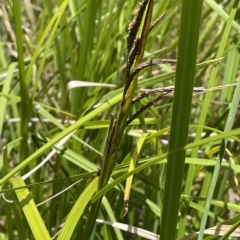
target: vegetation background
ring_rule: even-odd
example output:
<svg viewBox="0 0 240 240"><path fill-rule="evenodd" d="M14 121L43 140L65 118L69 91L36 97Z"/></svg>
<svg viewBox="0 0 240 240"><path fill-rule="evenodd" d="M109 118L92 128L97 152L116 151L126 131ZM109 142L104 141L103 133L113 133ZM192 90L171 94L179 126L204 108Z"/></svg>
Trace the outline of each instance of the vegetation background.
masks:
<svg viewBox="0 0 240 240"><path fill-rule="evenodd" d="M108 129L112 112L117 118L123 93L125 79L127 52L127 37L129 24L137 14L139 7L139 1L64 0L51 1L7 0L0 2L1 29L0 33L0 181L2 196L0 208L0 239L60 239L79 239L87 229L93 233L89 239L157 239L159 234L163 235L160 239L213 239L220 236L224 239L240 237L236 229L239 225L239 185L238 181L240 154L239 141L240 129L239 104L240 92L237 84L239 73L239 60L240 6L238 1L220 0L204 0L202 8L195 11L201 13L201 26L192 31L200 32L197 53L197 62L194 83L194 87L205 87L204 93L194 94L190 111L182 114L190 115L190 122L183 120L189 129L187 141L185 164L182 178L169 178L166 169L170 127L181 122L181 118L173 119L172 96L166 96L126 127L120 143L114 170L108 185L95 195L97 188L98 176L108 135ZM189 0L154 1L152 21L165 14L162 20L149 34L144 51L143 61L154 59L175 59L180 51L179 40L184 29L180 27L180 22L183 18L182 3L188 4ZM175 85L176 64L162 64L147 68L140 73L135 96L140 94L140 89L151 89ZM168 189L179 191L176 183L181 183L181 196L173 199L177 207L180 201L179 216L170 212L170 219L165 219L163 213L163 196L168 195ZM90 206L104 194L102 204L97 216L98 220L92 230L87 220L91 217ZM177 237L167 238L160 227L160 223L168 225ZM148 102L145 98L130 109L129 116ZM187 94L187 81L183 80L180 92L183 97ZM216 228L206 231L210 227L215 227L219 222L227 226L221 231ZM124 202L130 194L128 209ZM114 222L119 223L114 229L110 224ZM200 230L201 234L191 234ZM195 68L188 67L190 72ZM154 97L149 95L150 102ZM38 170L30 172L38 166ZM118 229L126 227L123 231ZM107 221L103 223L99 219Z"/></svg>

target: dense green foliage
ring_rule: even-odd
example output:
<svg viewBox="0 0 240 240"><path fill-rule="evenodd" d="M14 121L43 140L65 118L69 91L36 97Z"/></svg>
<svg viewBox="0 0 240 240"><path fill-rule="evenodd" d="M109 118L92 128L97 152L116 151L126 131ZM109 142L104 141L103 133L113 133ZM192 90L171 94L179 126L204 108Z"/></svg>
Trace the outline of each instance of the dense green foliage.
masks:
<svg viewBox="0 0 240 240"><path fill-rule="evenodd" d="M30 1L7 0L0 4L1 22L0 39L0 183L2 195L0 209L0 239L77 239L81 236L85 239L157 239L160 233L163 239L213 239L217 234L228 240L239 236L235 230L240 224L238 200L239 190L238 178L240 171L239 165L240 121L239 114L240 85L237 85L239 72L240 5L238 1L208 0L196 0L192 7L189 0L179 0L149 1L136 34L142 36L134 65L131 70L144 62L150 65L142 70L129 82L130 71L126 65L129 61L129 36L134 25L132 21L139 13L139 1L119 1L86 0ZM155 102L130 122L129 118L145 105ZM170 92L155 90L175 85L175 96ZM154 64L153 59L171 59L172 63ZM213 228L220 223L227 225L221 232ZM150 30L152 22L161 17L160 22ZM146 94L148 89L154 89L155 93ZM144 236L140 229L150 231ZM143 92L145 97L136 100ZM111 226L114 221L116 226Z"/></svg>

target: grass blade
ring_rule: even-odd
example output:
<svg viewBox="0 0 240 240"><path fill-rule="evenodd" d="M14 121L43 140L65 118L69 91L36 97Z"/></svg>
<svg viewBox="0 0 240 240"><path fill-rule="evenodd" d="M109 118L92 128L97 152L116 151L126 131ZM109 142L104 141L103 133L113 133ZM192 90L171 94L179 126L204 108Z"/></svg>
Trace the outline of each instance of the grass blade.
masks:
<svg viewBox="0 0 240 240"><path fill-rule="evenodd" d="M30 115L30 112L32 108L31 106L31 102L29 101L28 92L28 88L25 76L24 65L23 43L22 21L21 20L21 5L19 1L15 0L13 2L13 8L15 19L14 17L15 23L16 39L17 43L18 59L19 77L20 81L20 85L21 105L21 125L20 129L22 138L21 142L20 159L22 162L28 155L28 145L27 140L28 142L26 131L27 133L28 127L28 119Z"/></svg>
<svg viewBox="0 0 240 240"><path fill-rule="evenodd" d="M58 238L58 240L60 240L71 239L71 236L82 214L94 193L96 192L97 188L98 177L95 177L89 184L85 189L76 202L70 212L59 235Z"/></svg>
<svg viewBox="0 0 240 240"><path fill-rule="evenodd" d="M34 234L35 239L43 239L50 240L51 238L38 211L33 199L32 200L31 194L27 188L23 189L20 189L15 191L18 199L26 218L31 229L33 236ZM26 186L24 182L19 175L15 177L10 179L10 181L12 184L14 188L25 186Z"/></svg>
<svg viewBox="0 0 240 240"><path fill-rule="evenodd" d="M202 0L195 1L187 0L183 0L182 4L182 8L180 28L180 35L179 40L177 64L175 88L171 126L169 147L169 151L165 184L163 207L162 214L160 235L162 240L176 240L176 230L178 218L179 204L182 186L183 173L185 160L185 153L184 146L186 145L188 132L191 107L191 103L194 79L197 50L202 4ZM177 154L172 153L177 149L181 149L181 151Z"/></svg>

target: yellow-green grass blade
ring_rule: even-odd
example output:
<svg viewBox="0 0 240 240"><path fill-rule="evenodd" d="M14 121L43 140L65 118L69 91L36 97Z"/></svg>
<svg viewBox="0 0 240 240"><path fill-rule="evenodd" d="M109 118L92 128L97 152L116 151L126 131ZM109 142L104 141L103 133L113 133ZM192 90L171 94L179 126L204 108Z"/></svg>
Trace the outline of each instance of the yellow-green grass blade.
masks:
<svg viewBox="0 0 240 240"><path fill-rule="evenodd" d="M129 167L129 172L133 170L135 168L137 161L137 160L142 149L144 143L146 139L149 134L148 133L144 133L139 139L135 148L134 149L132 155L131 153L131 157ZM126 207L124 215L125 214L126 214L128 210L128 203L130 196L131 187L133 179L133 175L127 179L125 187L124 199L125 209Z"/></svg>
<svg viewBox="0 0 240 240"><path fill-rule="evenodd" d="M196 204L196 203L191 201L190 203L190 207L198 212L204 212L204 207L200 206L202 205ZM225 220L217 216L211 211L209 211L208 214L209 217L213 218L217 218L219 222L223 222Z"/></svg>
<svg viewBox="0 0 240 240"><path fill-rule="evenodd" d="M76 226L86 207L93 195L96 191L97 189L98 179L100 178L96 177L87 185L87 186L82 193L74 205L69 214L57 239L60 240L72 239L71 238L72 234Z"/></svg>
<svg viewBox="0 0 240 240"><path fill-rule="evenodd" d="M17 63L11 63L9 66L7 73L7 75L4 81L2 92L4 94L9 94L10 90L11 82L13 77L14 71L14 70L16 67ZM2 134L3 126L5 118L5 113L7 105L8 100L7 97L1 96L3 97L0 97L0 131L0 137Z"/></svg>
<svg viewBox="0 0 240 240"><path fill-rule="evenodd" d="M192 128L201 129L209 130L213 132L217 133L219 134L224 132L217 129L213 128L207 126L199 125L190 124L189 126ZM149 141L153 139L158 136L158 137L162 135L167 132L169 132L170 128L165 128L163 129L162 129L153 133L147 138L148 140ZM231 136L232 139L240 143L240 139L237 137Z"/></svg>
<svg viewBox="0 0 240 240"><path fill-rule="evenodd" d="M206 3L217 13L227 22L230 16L229 17L229 13L228 15L221 6L221 5L216 3L214 0L205 0ZM232 26L236 31L240 31L240 26L236 21L232 21L231 26L232 24Z"/></svg>
<svg viewBox="0 0 240 240"><path fill-rule="evenodd" d="M33 199L32 198L31 194L27 188L23 188L25 189L20 189L15 191L21 207L23 211L29 225L31 229L33 235L35 239L40 239L38 240L46 239L46 240L51 238L46 228L38 210ZM14 188L26 186L24 182L19 175L15 177L11 178L10 181L12 184Z"/></svg>

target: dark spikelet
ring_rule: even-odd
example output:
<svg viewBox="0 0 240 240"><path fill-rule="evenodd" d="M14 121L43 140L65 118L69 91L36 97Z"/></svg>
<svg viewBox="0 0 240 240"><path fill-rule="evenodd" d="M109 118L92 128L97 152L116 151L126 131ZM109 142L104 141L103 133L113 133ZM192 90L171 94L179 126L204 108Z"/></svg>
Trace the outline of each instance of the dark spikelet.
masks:
<svg viewBox="0 0 240 240"><path fill-rule="evenodd" d="M171 63L175 63L178 62L174 59L153 59L142 63L132 70L130 75L130 79L134 79L133 78L136 74L142 70L147 67L156 65L161 64Z"/></svg>
<svg viewBox="0 0 240 240"><path fill-rule="evenodd" d="M166 13L167 12L164 13L158 18L153 22L151 24L149 30L150 31L162 20Z"/></svg>
<svg viewBox="0 0 240 240"><path fill-rule="evenodd" d="M128 63L128 67L130 71L130 67L131 68L136 57L138 52L139 43L140 41L140 37L136 37L134 41L134 44L131 51L129 55Z"/></svg>
<svg viewBox="0 0 240 240"><path fill-rule="evenodd" d="M146 8L148 1L149 0L143 0L140 4L140 6L136 17L130 22L128 30L127 43L128 52L132 51L131 50L135 39L140 25L143 17L144 12Z"/></svg>

